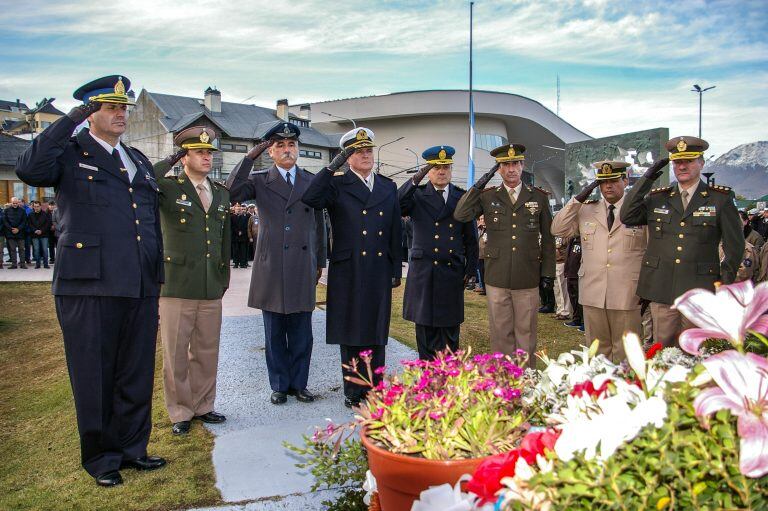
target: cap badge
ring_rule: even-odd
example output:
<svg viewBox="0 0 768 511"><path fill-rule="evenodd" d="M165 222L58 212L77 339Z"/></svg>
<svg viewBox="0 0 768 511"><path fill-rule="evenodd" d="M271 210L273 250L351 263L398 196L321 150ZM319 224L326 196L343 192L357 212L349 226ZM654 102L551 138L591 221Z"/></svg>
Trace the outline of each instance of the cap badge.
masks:
<svg viewBox="0 0 768 511"><path fill-rule="evenodd" d="M604 163L602 166L602 172L605 173L609 173L613 170L612 166L608 163Z"/></svg>
<svg viewBox="0 0 768 511"><path fill-rule="evenodd" d="M289 124L284 124L283 134L286 135L290 135L292 134L291 130L288 125Z"/></svg>
<svg viewBox="0 0 768 511"><path fill-rule="evenodd" d="M121 77L120 76L114 88L114 93L117 94L122 95L126 94L126 90L124 84Z"/></svg>
<svg viewBox="0 0 768 511"><path fill-rule="evenodd" d="M686 142L682 139L680 139L676 146L677 150L680 152L686 151L687 147L687 146Z"/></svg>
<svg viewBox="0 0 768 511"><path fill-rule="evenodd" d="M204 130L203 130L199 137L200 141L200 142L204 143L204 144L209 142L210 138L206 131Z"/></svg>
<svg viewBox="0 0 768 511"><path fill-rule="evenodd" d="M516 155L514 147L510 147L508 151L508 156L510 157L514 157Z"/></svg>
<svg viewBox="0 0 768 511"><path fill-rule="evenodd" d="M438 158L442 160L446 159L447 154L445 150L443 149L441 149L438 154Z"/></svg>
<svg viewBox="0 0 768 511"><path fill-rule="evenodd" d="M364 140L368 139L368 135L366 131L363 129L362 129L357 132L356 137L357 140Z"/></svg>

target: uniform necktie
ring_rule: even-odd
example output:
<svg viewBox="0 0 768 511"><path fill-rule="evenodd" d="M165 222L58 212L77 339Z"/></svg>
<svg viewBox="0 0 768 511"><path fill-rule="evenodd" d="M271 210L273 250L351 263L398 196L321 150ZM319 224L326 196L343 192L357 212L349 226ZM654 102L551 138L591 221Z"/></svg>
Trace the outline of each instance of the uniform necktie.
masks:
<svg viewBox="0 0 768 511"><path fill-rule="evenodd" d="M446 189L437 190L439 191L440 196L444 203L446 202L446 198L445 195Z"/></svg>
<svg viewBox="0 0 768 511"><path fill-rule="evenodd" d="M206 213L210 206L210 201L206 190L202 183L196 186L196 188L202 204Z"/></svg>
<svg viewBox="0 0 768 511"><path fill-rule="evenodd" d="M513 205L516 203L517 196L516 195L515 189L511 189L509 192L510 199Z"/></svg>
<svg viewBox="0 0 768 511"><path fill-rule="evenodd" d="M608 208L608 212L607 221L608 229L611 230L615 220L614 209L615 211L615 206L613 205L609 205Z"/></svg>
<svg viewBox="0 0 768 511"><path fill-rule="evenodd" d="M291 178L291 174L292 173L288 172L286 174L286 180L288 185L289 185L292 189L293 185Z"/></svg>
<svg viewBox="0 0 768 511"><path fill-rule="evenodd" d="M685 189L681 194L682 201L683 205L683 209L684 211L687 207L689 200L689 192Z"/></svg>

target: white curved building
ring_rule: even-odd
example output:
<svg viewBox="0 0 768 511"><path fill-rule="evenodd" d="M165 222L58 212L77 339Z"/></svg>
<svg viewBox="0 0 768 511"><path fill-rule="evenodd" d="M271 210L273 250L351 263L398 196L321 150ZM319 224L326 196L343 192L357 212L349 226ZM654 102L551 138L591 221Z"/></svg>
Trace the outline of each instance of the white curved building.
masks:
<svg viewBox="0 0 768 511"><path fill-rule="evenodd" d="M375 131L380 172L386 176L401 172L396 178L401 183L408 175L402 170L424 163L420 153L427 148L439 144L455 146L454 183L465 187L467 178L469 129L468 124L468 92L464 90L424 90L319 102L292 107L301 108L304 115L311 112L312 127L328 134L345 132L353 127L351 119L359 126L363 125ZM552 191L557 199L563 196L565 157L565 144L587 140L592 138L569 124L538 102L519 95L492 91L474 91L475 115L475 180L494 164L488 151L507 142L520 143L526 146L526 168L534 174L535 184Z"/></svg>

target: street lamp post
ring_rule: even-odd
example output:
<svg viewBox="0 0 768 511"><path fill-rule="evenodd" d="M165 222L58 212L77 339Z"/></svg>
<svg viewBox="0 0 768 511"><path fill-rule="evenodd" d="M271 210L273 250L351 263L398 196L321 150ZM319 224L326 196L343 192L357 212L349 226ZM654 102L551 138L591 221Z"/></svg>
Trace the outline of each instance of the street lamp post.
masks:
<svg viewBox="0 0 768 511"><path fill-rule="evenodd" d="M328 112L321 111L321 113L327 115L331 117L340 119L348 121L352 123L353 127L353 128L357 128L356 122L352 119L328 113Z"/></svg>
<svg viewBox="0 0 768 511"><path fill-rule="evenodd" d="M690 91L698 93L699 97L699 130L698 135L700 139L702 136L702 99L703 93L710 90L715 88L717 86L713 86L705 88L701 88L698 84L694 84L692 90Z"/></svg>
<svg viewBox="0 0 768 511"><path fill-rule="evenodd" d="M418 171L419 163L419 158L417 153L411 149L409 148L405 148L405 149L413 154L415 154L414 155L416 159L416 167L415 167Z"/></svg>
<svg viewBox="0 0 768 511"><path fill-rule="evenodd" d="M380 168L381 164L380 159L380 152L383 146L389 145L399 141L405 138L406 137L402 136L392 141L386 143L379 146L377 150L377 160L376 158L377 166L376 164L377 169L376 173L380 173Z"/></svg>

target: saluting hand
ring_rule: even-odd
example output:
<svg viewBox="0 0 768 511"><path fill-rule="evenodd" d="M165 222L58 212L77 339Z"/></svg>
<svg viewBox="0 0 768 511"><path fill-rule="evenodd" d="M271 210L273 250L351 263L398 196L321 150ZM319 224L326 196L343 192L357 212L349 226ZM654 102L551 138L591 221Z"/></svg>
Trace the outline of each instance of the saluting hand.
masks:
<svg viewBox="0 0 768 511"><path fill-rule="evenodd" d="M414 185L418 185L420 182L425 176L434 166L433 164L429 164L424 166L416 173L412 179Z"/></svg>
<svg viewBox="0 0 768 511"><path fill-rule="evenodd" d="M180 149L180 150L165 158L165 159L168 164L169 168L174 166L178 161L188 153L188 149Z"/></svg>
<svg viewBox="0 0 768 511"><path fill-rule="evenodd" d="M77 106L72 109L67 115L75 124L79 124L89 117L92 114L100 109L103 103L96 101L91 101L89 103Z"/></svg>
<svg viewBox="0 0 768 511"><path fill-rule="evenodd" d="M589 197L595 188L599 185L599 181L594 180L585 187L579 194L575 196L575 200L582 203Z"/></svg>
<svg viewBox="0 0 768 511"><path fill-rule="evenodd" d="M663 168L669 164L669 158L662 158L649 167L644 174L644 177L654 180L661 176Z"/></svg>
<svg viewBox="0 0 768 511"><path fill-rule="evenodd" d="M480 177L477 181L473 186L479 190L483 190L488 183L493 177L496 172L499 168L500 165L497 162L487 173Z"/></svg>
<svg viewBox="0 0 768 511"><path fill-rule="evenodd" d="M351 154L353 154L355 150L351 148L346 148L339 152L332 160L329 164L327 168L332 172L334 172L344 165Z"/></svg>
<svg viewBox="0 0 768 511"><path fill-rule="evenodd" d="M265 140L255 145L246 155L249 159L254 160L258 158L268 147L272 145L273 141L271 140Z"/></svg>

